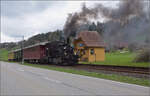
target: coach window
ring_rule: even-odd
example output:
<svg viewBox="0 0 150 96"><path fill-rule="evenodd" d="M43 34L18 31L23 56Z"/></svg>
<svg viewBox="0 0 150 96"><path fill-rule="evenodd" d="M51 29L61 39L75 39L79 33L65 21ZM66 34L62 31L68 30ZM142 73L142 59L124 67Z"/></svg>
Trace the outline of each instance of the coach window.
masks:
<svg viewBox="0 0 150 96"><path fill-rule="evenodd" d="M90 54L93 55L94 53L94 49L90 49Z"/></svg>

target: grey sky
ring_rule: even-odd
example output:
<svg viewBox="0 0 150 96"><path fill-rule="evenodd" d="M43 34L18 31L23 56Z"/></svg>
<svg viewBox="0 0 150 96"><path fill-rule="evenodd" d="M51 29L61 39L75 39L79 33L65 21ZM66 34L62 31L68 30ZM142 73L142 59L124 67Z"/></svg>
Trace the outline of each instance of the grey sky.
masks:
<svg viewBox="0 0 150 96"><path fill-rule="evenodd" d="M18 41L21 40L21 36L25 35L25 39L26 39L36 34L43 33L50 31L53 31L57 29L62 29L66 20L68 13L71 13L80 11L81 7L81 5L84 1L2 1L1 4L1 41L4 42ZM88 7L92 7L93 5L97 3L101 3L108 7L116 7L114 6L118 4L118 1L87 1L86 0L86 4Z"/></svg>

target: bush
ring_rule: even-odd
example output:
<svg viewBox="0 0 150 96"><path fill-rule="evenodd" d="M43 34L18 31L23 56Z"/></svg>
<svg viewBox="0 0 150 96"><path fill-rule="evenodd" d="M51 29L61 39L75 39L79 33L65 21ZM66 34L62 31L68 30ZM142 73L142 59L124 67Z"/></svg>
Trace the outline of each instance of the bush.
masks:
<svg viewBox="0 0 150 96"><path fill-rule="evenodd" d="M131 52L135 52L138 48L139 47L137 43L130 43L128 46L129 51Z"/></svg>
<svg viewBox="0 0 150 96"><path fill-rule="evenodd" d="M144 49L140 51L137 55L135 59L135 62L150 62L150 48L144 48Z"/></svg>

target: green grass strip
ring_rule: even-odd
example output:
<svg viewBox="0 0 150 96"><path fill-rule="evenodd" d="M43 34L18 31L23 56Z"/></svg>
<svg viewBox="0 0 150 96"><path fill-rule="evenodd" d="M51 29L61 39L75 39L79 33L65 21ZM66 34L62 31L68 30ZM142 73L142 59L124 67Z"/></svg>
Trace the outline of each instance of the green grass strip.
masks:
<svg viewBox="0 0 150 96"><path fill-rule="evenodd" d="M0 49L0 60L3 61L7 61L8 59L8 50L4 49Z"/></svg>
<svg viewBox="0 0 150 96"><path fill-rule="evenodd" d="M100 62L79 62L82 64L88 64L92 63L90 64L102 65L106 65L121 66L125 66L140 67L150 67L150 62L137 62L139 63L135 62L134 63L135 56L136 58L136 53L129 53L131 52L123 53L115 52L113 53L108 53L104 54L106 55L105 61L100 61L102 62L98 61Z"/></svg>

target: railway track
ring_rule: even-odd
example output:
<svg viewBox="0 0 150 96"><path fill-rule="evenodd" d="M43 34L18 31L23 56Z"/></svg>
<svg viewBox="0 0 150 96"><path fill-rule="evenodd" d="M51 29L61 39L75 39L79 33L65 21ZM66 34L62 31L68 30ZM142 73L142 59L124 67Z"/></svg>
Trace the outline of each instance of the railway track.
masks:
<svg viewBox="0 0 150 96"><path fill-rule="evenodd" d="M142 67L135 67L123 66L119 66L105 65L101 65L87 64L79 64L74 67L84 69L100 70L110 71L117 72L131 73L142 74L150 75L150 68Z"/></svg>
<svg viewBox="0 0 150 96"><path fill-rule="evenodd" d="M54 65L56 64L48 64L46 65L57 67L65 68L69 68L79 70L83 70L91 72L101 73L108 74L114 74L126 76L141 78L150 79L150 66L149 68L145 67L139 67L123 66L119 66L107 65L103 65L87 64L76 64L72 66Z"/></svg>

